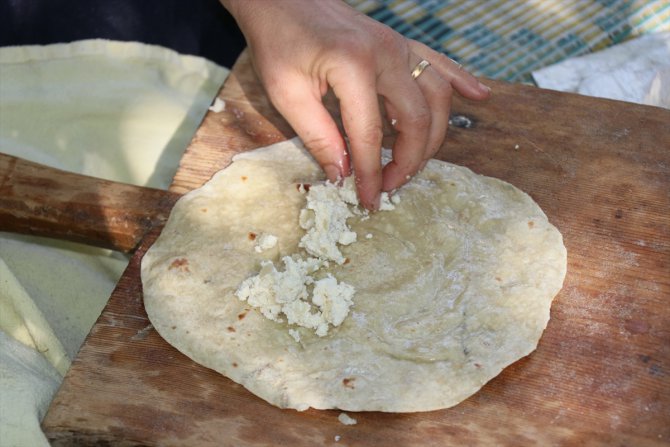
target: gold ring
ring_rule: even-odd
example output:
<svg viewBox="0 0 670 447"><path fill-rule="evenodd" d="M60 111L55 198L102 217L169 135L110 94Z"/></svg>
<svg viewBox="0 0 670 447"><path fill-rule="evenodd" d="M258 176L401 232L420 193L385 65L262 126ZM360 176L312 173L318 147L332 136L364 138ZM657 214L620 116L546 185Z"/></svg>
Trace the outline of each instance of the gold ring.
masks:
<svg viewBox="0 0 670 447"><path fill-rule="evenodd" d="M428 61L424 59L419 62L414 68L411 73L411 77L416 80L423 72L427 67L431 65Z"/></svg>

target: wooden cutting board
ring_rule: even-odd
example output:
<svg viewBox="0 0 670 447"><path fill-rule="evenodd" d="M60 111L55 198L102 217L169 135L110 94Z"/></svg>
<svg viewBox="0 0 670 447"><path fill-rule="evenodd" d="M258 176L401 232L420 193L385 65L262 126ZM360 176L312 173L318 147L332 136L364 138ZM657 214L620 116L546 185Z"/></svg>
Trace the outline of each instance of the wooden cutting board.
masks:
<svg viewBox="0 0 670 447"><path fill-rule="evenodd" d="M525 86L492 82L493 96L487 103L477 104L455 98L453 124L439 158L470 167L478 173L501 178L530 193L563 234L569 255L568 274L562 291L555 299L549 324L535 352L507 368L475 395L452 409L414 414L352 413L359 423L348 427L337 421L338 411L297 411L276 409L226 378L195 363L167 344L152 328L143 309L139 265L142 256L159 232L155 229L144 240L81 349L42 423L52 444L61 445L320 446L509 445L666 445L670 443L670 110L559 93ZM226 166L235 153L289 138L294 134L267 101L245 54L241 57L219 95L227 104L224 112L208 114L182 160L171 190L181 194L203 184L215 171Z"/></svg>

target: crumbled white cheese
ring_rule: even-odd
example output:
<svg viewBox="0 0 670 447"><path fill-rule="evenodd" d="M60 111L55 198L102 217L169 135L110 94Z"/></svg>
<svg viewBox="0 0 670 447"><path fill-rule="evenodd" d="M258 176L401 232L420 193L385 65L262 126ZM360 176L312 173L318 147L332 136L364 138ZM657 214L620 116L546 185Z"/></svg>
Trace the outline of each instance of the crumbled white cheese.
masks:
<svg viewBox="0 0 670 447"><path fill-rule="evenodd" d="M209 110L215 113L218 113L224 110L225 110L225 105L226 107L225 101L217 97L214 102L209 108Z"/></svg>
<svg viewBox="0 0 670 447"><path fill-rule="evenodd" d="M296 329L290 328L288 331L289 334L296 342L300 342L300 334L298 330Z"/></svg>
<svg viewBox="0 0 670 447"><path fill-rule="evenodd" d="M320 267L320 261L311 257L306 260L296 259L286 256L282 259L286 269L281 272L276 269L272 261L262 261L260 273L243 281L236 292L236 296L241 300L245 300L251 305L259 309L265 317L275 321L282 321L278 314L282 313L286 314L286 307L296 300L303 300L308 298L307 285L313 283L313 278L309 275Z"/></svg>
<svg viewBox="0 0 670 447"><path fill-rule="evenodd" d="M355 180L353 176L349 176L344 179L341 186L337 188L340 198L345 202L350 205L355 206L359 204L357 193L355 185Z"/></svg>
<svg viewBox="0 0 670 447"><path fill-rule="evenodd" d="M299 218L299 225L307 231L301 240L299 245L313 256L343 264L346 258L341 253L337 245L348 245L356 241L357 235L347 225L346 220L354 215L348 205L359 205L352 177L348 177L340 187L330 182L311 186L308 193L306 206L301 212Z"/></svg>
<svg viewBox="0 0 670 447"><path fill-rule="evenodd" d="M278 241L277 237L271 234L262 234L256 238L256 242L254 248L256 252L260 253L271 248L275 247Z"/></svg>
<svg viewBox="0 0 670 447"><path fill-rule="evenodd" d="M373 235L371 233L367 233L365 237L367 240L368 238L368 240L373 238Z"/></svg>
<svg viewBox="0 0 670 447"><path fill-rule="evenodd" d="M273 282L271 278L276 271L271 261L267 261L261 264L261 270L258 274L243 281L238 288L235 294L239 299L248 301L250 305L260 309L263 315L267 318L276 321L280 321L278 315L281 310L281 306L275 300L271 286Z"/></svg>
<svg viewBox="0 0 670 447"><path fill-rule="evenodd" d="M332 275L328 274L328 276L315 282L313 292L312 302L317 305L323 316L324 320L336 327L341 324L349 313L349 309L353 303L352 300L355 290L351 285L344 283L339 283Z"/></svg>
<svg viewBox="0 0 670 447"><path fill-rule="evenodd" d="M354 288L348 284L340 283L331 275L316 281L311 275L321 267L322 261L315 258L302 259L287 256L282 259L285 267L284 271L278 271L271 261L262 261L259 274L246 279L238 288L235 295L240 299L259 309L266 318L279 322L283 321L280 315L284 315L288 324L313 329L318 336L326 336L331 325L339 326L346 317L353 302ZM289 334L298 342L300 337L296 330ZM307 288L313 284L311 295Z"/></svg>
<svg viewBox="0 0 670 447"><path fill-rule="evenodd" d="M334 438L335 442L339 442L341 440L341 436L339 435L335 435Z"/></svg>
<svg viewBox="0 0 670 447"><path fill-rule="evenodd" d="M327 268L331 260L341 265L346 261L338 246L351 244L357 240L357 234L347 225L347 219L356 215L362 220L369 218L368 211L359 206L353 177L348 177L340 187L328 182L307 187L301 184L297 189L307 194L305 207L299 213L299 224L306 232L299 244L310 256L302 258L299 254L282 258L284 270L280 272L270 260L261 262L260 272L242 282L235 294L240 299L259 309L263 315L269 319L280 322L285 321L294 327L289 328L289 334L299 343L301 334L296 327L311 329L319 336L326 336L330 328L341 325L349 313L355 292L354 286L340 282L330 274L319 279L315 279L315 273L322 268ZM259 253L276 245L278 240L274 235L264 234L257 238L255 249ZM380 210L392 210L398 202L395 195L391 197L386 193L382 193ZM370 239L372 234L365 236Z"/></svg>
<svg viewBox="0 0 670 447"><path fill-rule="evenodd" d="M339 414L338 418L339 422L345 425L353 425L357 424L357 420L356 419L351 417L347 414L343 412Z"/></svg>
<svg viewBox="0 0 670 447"><path fill-rule="evenodd" d="M382 211L387 211L394 210L395 208L395 204L398 203L397 199L392 199L387 192L382 192L381 194L380 201L380 205L379 210ZM392 197L396 197L395 195Z"/></svg>
<svg viewBox="0 0 670 447"><path fill-rule="evenodd" d="M314 329L318 336L325 336L328 331L328 326L322 315L317 312L312 313L312 307L309 302L298 299L285 304L282 309L287 317L288 323L311 329Z"/></svg>

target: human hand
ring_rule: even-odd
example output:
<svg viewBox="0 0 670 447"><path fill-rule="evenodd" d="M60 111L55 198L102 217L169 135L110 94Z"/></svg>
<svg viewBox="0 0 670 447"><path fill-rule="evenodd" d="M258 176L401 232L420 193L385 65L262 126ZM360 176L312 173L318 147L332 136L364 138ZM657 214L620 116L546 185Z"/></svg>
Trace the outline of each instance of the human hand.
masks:
<svg viewBox="0 0 670 447"><path fill-rule="evenodd" d="M399 187L424 166L438 150L445 139L453 90L470 99L478 100L487 98L491 91L452 60L420 43L405 38L388 27L358 12L340 0L220 0L237 21L246 38L255 68L273 104L293 128L332 181L350 174L353 165L360 202L368 209L377 209L381 190L389 191ZM392 149L393 160L381 169L382 117L378 96L382 99L388 118L394 122L397 137ZM349 141L351 162L348 155L345 141L332 117L321 102L330 87L339 100L343 125ZM424 58L431 63L415 80L410 73Z"/></svg>

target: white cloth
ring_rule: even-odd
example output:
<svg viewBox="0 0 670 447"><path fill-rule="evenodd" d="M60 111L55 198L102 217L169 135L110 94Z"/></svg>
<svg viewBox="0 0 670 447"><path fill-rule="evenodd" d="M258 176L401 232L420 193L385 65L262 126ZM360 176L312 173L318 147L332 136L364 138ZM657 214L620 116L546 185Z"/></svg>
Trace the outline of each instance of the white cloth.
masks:
<svg viewBox="0 0 670 447"><path fill-rule="evenodd" d="M533 76L538 86L550 89L612 99L670 108L670 32L649 34L589 55L569 59L533 72Z"/></svg>
<svg viewBox="0 0 670 447"><path fill-rule="evenodd" d="M40 429L40 422L44 415L50 401L62 378L54 368L39 352L24 345L0 331L0 382L2 386L0 390L0 403L2 410L2 419L0 425L0 446L31 446L48 445L47 441Z"/></svg>
<svg viewBox="0 0 670 447"><path fill-rule="evenodd" d="M229 71L202 58L180 55L164 48L136 43L90 40L67 44L0 48L0 151L62 169L116 181L164 189L169 185L182 154ZM0 233L0 414L0 446L32 446L47 445L38 425L61 379L106 302L127 263L127 258L117 253L66 242Z"/></svg>

